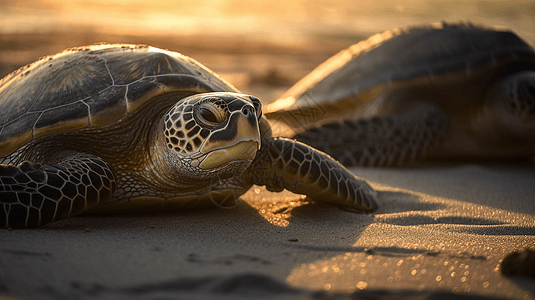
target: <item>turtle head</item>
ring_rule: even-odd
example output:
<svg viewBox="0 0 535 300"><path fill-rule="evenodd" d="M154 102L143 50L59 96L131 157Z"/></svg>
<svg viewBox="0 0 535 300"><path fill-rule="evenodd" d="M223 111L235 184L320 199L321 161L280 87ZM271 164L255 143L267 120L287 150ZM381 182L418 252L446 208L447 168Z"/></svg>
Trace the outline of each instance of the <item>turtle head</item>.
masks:
<svg viewBox="0 0 535 300"><path fill-rule="evenodd" d="M490 116L489 120L481 131L487 133L493 132L497 140L501 142L503 147L507 147L508 151L514 151L521 156L534 154L535 148L535 71L524 71L509 75L494 84L487 92L487 115Z"/></svg>
<svg viewBox="0 0 535 300"><path fill-rule="evenodd" d="M163 119L163 136L162 140L165 144L164 160L180 177L196 181L231 177L241 173L248 168L260 148L261 140L259 126L259 121L261 117L261 103L258 98L247 95L232 93L203 93L184 98L169 109Z"/></svg>
<svg viewBox="0 0 535 300"><path fill-rule="evenodd" d="M531 139L535 138L535 71L525 71L510 75L502 80L497 84L497 89L493 92L498 98L497 109L502 111L497 114L502 116L502 121L506 122L509 128L514 134Z"/></svg>

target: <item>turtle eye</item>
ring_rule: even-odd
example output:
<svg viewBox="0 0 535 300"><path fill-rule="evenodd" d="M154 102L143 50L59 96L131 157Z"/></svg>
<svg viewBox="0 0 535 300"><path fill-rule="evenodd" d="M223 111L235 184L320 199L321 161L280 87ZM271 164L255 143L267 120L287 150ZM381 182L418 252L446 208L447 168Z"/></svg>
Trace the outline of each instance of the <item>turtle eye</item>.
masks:
<svg viewBox="0 0 535 300"><path fill-rule="evenodd" d="M206 108L200 108L199 111L200 116L205 120L209 122L216 123L218 122L217 118L214 114L213 112Z"/></svg>
<svg viewBox="0 0 535 300"><path fill-rule="evenodd" d="M211 127L216 126L225 121L225 110L209 102L201 104L196 110L196 116L199 122L203 125Z"/></svg>

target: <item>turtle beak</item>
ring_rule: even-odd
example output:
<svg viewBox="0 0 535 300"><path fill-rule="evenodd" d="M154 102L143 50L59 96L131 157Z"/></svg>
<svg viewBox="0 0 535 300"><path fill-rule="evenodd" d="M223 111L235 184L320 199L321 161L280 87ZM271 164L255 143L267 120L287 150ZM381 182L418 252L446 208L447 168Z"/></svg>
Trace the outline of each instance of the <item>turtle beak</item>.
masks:
<svg viewBox="0 0 535 300"><path fill-rule="evenodd" d="M201 155L198 159L200 162L199 167L203 169L211 169L216 168L233 161L247 160L252 161L256 155L261 146L261 141L258 123L254 109L246 107L240 111L233 112L229 119L227 126L212 133L202 148L200 149Z"/></svg>

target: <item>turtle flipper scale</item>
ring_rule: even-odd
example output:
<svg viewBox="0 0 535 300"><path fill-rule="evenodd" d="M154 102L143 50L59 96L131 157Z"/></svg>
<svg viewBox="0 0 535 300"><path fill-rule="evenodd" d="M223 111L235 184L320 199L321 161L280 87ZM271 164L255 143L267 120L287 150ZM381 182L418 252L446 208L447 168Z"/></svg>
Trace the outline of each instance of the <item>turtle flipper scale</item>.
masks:
<svg viewBox="0 0 535 300"><path fill-rule="evenodd" d="M410 162L430 156L440 144L448 129L448 118L443 111L435 107L419 107L403 113L390 115L382 117L375 117L367 119L347 120L325 124L319 127L309 129L295 136L294 138L329 154L346 166L400 166Z"/></svg>
<svg viewBox="0 0 535 300"><path fill-rule="evenodd" d="M369 212L377 210L376 193L365 181L356 177L343 166L328 155L309 146L294 140L282 138L269 138L262 141L264 145L246 173L246 177L257 185L265 185L269 191L281 191L285 189L299 194L303 194L314 200L330 203L354 212Z"/></svg>
<svg viewBox="0 0 535 300"><path fill-rule="evenodd" d="M26 161L17 166L9 165L0 165L0 180L2 184L0 188L0 227L11 228L37 227L81 213L111 198L116 188L116 181L110 166L100 158L92 155L80 153L69 157L58 164L46 165L36 164Z"/></svg>

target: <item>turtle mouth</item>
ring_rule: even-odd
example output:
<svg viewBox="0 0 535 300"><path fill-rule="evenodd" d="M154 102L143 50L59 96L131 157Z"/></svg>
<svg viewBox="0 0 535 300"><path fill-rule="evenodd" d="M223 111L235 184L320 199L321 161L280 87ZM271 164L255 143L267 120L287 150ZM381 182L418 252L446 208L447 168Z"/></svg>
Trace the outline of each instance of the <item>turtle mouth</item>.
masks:
<svg viewBox="0 0 535 300"><path fill-rule="evenodd" d="M215 149L205 154L202 154L192 157L192 166L207 170L217 168L231 162L243 160L252 161L256 155L256 153L260 146L259 140L247 140L245 141L241 141L231 146L222 148Z"/></svg>

